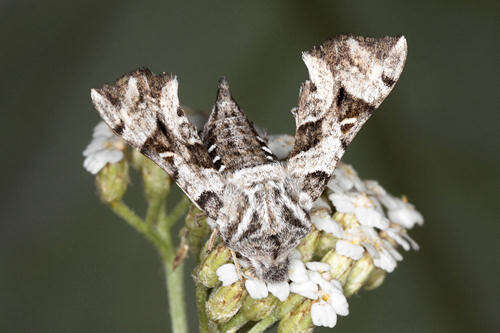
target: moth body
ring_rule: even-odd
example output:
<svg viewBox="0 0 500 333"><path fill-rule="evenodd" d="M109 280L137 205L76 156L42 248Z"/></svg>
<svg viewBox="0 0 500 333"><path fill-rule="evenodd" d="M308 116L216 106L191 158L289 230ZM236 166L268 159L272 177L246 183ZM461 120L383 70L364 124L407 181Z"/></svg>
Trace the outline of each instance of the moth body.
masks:
<svg viewBox="0 0 500 333"><path fill-rule="evenodd" d="M299 243L302 238L309 232L311 224L308 212L307 204L300 201L300 190L281 163L276 163L262 165L240 170L229 177L223 195L224 206L219 212L216 224L225 243L230 248L239 253L248 260L257 276L266 281L279 282L285 280L287 276L288 258L290 253Z"/></svg>

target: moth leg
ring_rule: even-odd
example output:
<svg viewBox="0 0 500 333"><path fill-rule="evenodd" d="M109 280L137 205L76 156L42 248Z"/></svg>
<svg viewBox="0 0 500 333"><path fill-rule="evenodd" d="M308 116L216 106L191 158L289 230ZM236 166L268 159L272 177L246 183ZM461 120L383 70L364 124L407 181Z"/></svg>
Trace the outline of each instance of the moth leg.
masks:
<svg viewBox="0 0 500 333"><path fill-rule="evenodd" d="M230 250L232 257L237 273L238 276L240 280L243 280L243 276L240 265L239 264L236 253L234 250Z"/></svg>
<svg viewBox="0 0 500 333"><path fill-rule="evenodd" d="M212 232L209 238L207 246L207 252L211 251L215 242L216 239L218 235L218 230L216 227Z"/></svg>

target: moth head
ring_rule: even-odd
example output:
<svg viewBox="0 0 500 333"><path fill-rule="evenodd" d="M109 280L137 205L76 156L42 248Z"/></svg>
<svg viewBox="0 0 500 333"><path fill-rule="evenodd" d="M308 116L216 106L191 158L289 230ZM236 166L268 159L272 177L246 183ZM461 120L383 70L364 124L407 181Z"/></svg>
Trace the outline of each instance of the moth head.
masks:
<svg viewBox="0 0 500 333"><path fill-rule="evenodd" d="M235 186L226 191L225 200L225 205L217 221L217 225L224 241L227 246L241 255L251 265L256 277L268 282L280 282L287 279L290 253L295 249L305 235L309 232L311 224L307 210L300 204L298 190L286 183L286 178L279 181L275 180L256 184L250 189L245 187Z"/></svg>

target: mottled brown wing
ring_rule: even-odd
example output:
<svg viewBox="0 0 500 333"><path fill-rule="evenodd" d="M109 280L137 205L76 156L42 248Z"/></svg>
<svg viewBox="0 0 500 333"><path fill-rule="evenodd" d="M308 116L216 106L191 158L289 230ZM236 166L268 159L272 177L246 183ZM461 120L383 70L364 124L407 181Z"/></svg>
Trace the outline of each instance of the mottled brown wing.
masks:
<svg viewBox="0 0 500 333"><path fill-rule="evenodd" d="M308 68L310 79L301 85L298 108L293 110L296 122L295 145L287 161L287 169L301 185L303 191L313 201L322 193L338 162L358 131L390 92L401 74L407 54L407 46L405 37L364 38L366 37L339 36L302 55L303 60Z"/></svg>
<svg viewBox="0 0 500 333"><path fill-rule="evenodd" d="M168 173L195 204L213 218L217 218L217 212L222 207L221 195L224 184L223 180L218 173L195 128L189 121L184 112L180 107L177 93L178 89L178 83L176 77L165 73L154 76L148 69L139 69L121 77L113 85L106 85L101 89L92 89L91 94L94 105L104 120L112 129L114 133L120 136L127 142L153 161Z"/></svg>
<svg viewBox="0 0 500 333"><path fill-rule="evenodd" d="M267 146L265 139L259 136L256 129L236 103L232 97L229 89L229 85L226 79L222 78L219 82L216 102L209 118L204 128L203 135L203 140L216 167L221 173L225 173L269 163L276 161L276 157Z"/></svg>

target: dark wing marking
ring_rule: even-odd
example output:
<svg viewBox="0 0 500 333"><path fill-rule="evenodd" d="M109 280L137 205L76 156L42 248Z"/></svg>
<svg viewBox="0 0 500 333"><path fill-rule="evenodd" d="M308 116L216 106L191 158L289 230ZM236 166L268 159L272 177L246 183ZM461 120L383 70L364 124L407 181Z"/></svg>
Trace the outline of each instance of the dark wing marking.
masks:
<svg viewBox="0 0 500 333"><path fill-rule="evenodd" d="M292 111L296 121L296 131L294 147L287 160L287 168L294 178L302 184L302 189L313 201L320 195L348 145L362 126L393 88L402 71L407 53L406 41L404 37L369 38L348 36L339 36L301 55L308 68L310 79L302 84L297 108Z"/></svg>
<svg viewBox="0 0 500 333"><path fill-rule="evenodd" d="M239 107L232 97L229 89L229 85L226 79L222 78L219 82L216 102L209 118L204 128L203 136L203 140L216 167L221 172L227 172L272 162L276 160L276 158L266 144L265 140L259 136L254 126Z"/></svg>
<svg viewBox="0 0 500 333"><path fill-rule="evenodd" d="M222 204L220 197L224 183L222 178L215 169L211 158L199 137L195 128L189 121L180 107L177 93L178 89L178 83L176 77L165 73L157 75L152 74L148 69L139 69L121 77L113 85L106 85L101 89L92 89L91 96L95 107L105 121L113 130L117 134L132 146L138 149L162 168L171 176L194 203L211 217L215 219Z"/></svg>

